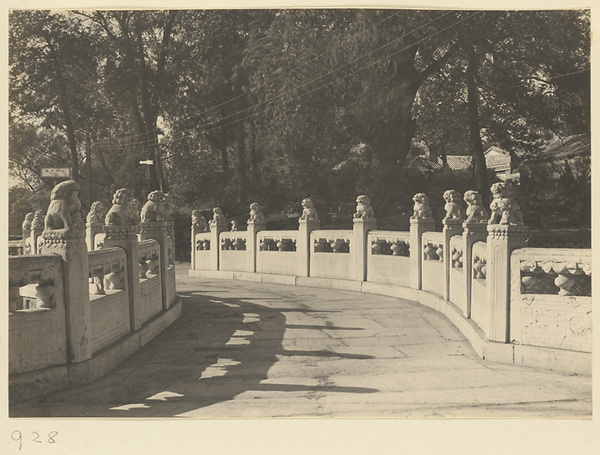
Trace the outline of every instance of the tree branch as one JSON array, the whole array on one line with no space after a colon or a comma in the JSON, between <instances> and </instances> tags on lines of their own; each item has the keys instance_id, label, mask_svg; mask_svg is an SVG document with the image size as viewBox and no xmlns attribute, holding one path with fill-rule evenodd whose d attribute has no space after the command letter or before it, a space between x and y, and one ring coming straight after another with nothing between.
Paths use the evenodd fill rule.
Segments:
<instances>
[{"instance_id":1,"label":"tree branch","mask_svg":"<svg viewBox=\"0 0 600 455\"><path fill-rule=\"evenodd\" d=\"M432 63L426 68L418 74L418 79L422 82L430 76L435 72L442 68L456 53L461 47L458 42L452 45L444 55L437 60Z\"/></svg>"}]
</instances>

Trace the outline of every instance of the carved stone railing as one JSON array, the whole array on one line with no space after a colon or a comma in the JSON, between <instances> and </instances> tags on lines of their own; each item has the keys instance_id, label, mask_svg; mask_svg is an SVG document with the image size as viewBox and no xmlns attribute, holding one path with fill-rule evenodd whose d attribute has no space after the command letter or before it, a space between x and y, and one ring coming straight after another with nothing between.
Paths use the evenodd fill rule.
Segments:
<instances>
[{"instance_id":1,"label":"carved stone railing","mask_svg":"<svg viewBox=\"0 0 600 455\"><path fill-rule=\"evenodd\" d=\"M97 296L105 295L107 290L121 291L126 289L126 274L125 272L126 256L125 252L119 247L110 248L92 251L88 253L89 273L91 282L90 287L90 295Z\"/></svg>"},{"instance_id":2,"label":"carved stone railing","mask_svg":"<svg viewBox=\"0 0 600 455\"><path fill-rule=\"evenodd\" d=\"M247 239L246 232L238 231L220 232L221 251L245 251L247 247Z\"/></svg>"},{"instance_id":3,"label":"carved stone railing","mask_svg":"<svg viewBox=\"0 0 600 455\"><path fill-rule=\"evenodd\" d=\"M160 246L159 241L152 239L139 241L139 265L140 269L139 274L141 279L148 279L148 274L159 275Z\"/></svg>"},{"instance_id":4,"label":"carved stone railing","mask_svg":"<svg viewBox=\"0 0 600 455\"><path fill-rule=\"evenodd\" d=\"M538 250L539 254L547 257L536 259L521 259L519 264L521 287L521 294L545 294L565 296L591 296L591 257L580 250L572 250L575 254L565 257L549 256L546 251Z\"/></svg>"},{"instance_id":5,"label":"carved stone railing","mask_svg":"<svg viewBox=\"0 0 600 455\"><path fill-rule=\"evenodd\" d=\"M511 295L510 338L512 343L534 346L552 347L590 353L592 346L592 323L591 268L592 257L591 250L575 249L560 249L524 248L514 252L511 258Z\"/></svg>"},{"instance_id":6,"label":"carved stone railing","mask_svg":"<svg viewBox=\"0 0 600 455\"><path fill-rule=\"evenodd\" d=\"M260 231L257 235L257 241L259 245L259 251L265 251L296 252L297 235L297 231Z\"/></svg>"},{"instance_id":7,"label":"carved stone railing","mask_svg":"<svg viewBox=\"0 0 600 455\"><path fill-rule=\"evenodd\" d=\"M367 245L367 281L377 282L409 287L411 282L410 259L411 250L410 247L410 232L388 231L369 231Z\"/></svg>"},{"instance_id":8,"label":"carved stone railing","mask_svg":"<svg viewBox=\"0 0 600 455\"><path fill-rule=\"evenodd\" d=\"M196 235L195 242L195 250L198 251L208 251L211 249L210 240L210 233L200 233Z\"/></svg>"},{"instance_id":9,"label":"carved stone railing","mask_svg":"<svg viewBox=\"0 0 600 455\"><path fill-rule=\"evenodd\" d=\"M450 265L452 269L462 269L464 265L463 261L464 251L464 242L462 237L455 236L450 239Z\"/></svg>"},{"instance_id":10,"label":"carved stone railing","mask_svg":"<svg viewBox=\"0 0 600 455\"><path fill-rule=\"evenodd\" d=\"M427 232L423 234L422 240L423 246L422 244L423 257L424 261L443 261L444 249L444 245L442 233L436 232Z\"/></svg>"},{"instance_id":11,"label":"carved stone railing","mask_svg":"<svg viewBox=\"0 0 600 455\"><path fill-rule=\"evenodd\" d=\"M372 255L386 255L408 257L410 256L410 232L384 231L371 231L369 234L369 242Z\"/></svg>"},{"instance_id":12,"label":"carved stone railing","mask_svg":"<svg viewBox=\"0 0 600 455\"><path fill-rule=\"evenodd\" d=\"M473 277L474 279L485 280L487 275L487 245L483 242L476 242L473 246L472 263Z\"/></svg>"},{"instance_id":13,"label":"carved stone railing","mask_svg":"<svg viewBox=\"0 0 600 455\"><path fill-rule=\"evenodd\" d=\"M353 231L349 230L339 231L330 231L316 230L311 233L312 245L312 251L315 253L349 253L353 237Z\"/></svg>"},{"instance_id":14,"label":"carved stone railing","mask_svg":"<svg viewBox=\"0 0 600 455\"><path fill-rule=\"evenodd\" d=\"M11 257L9 263L9 311L27 311L45 309L55 308L57 296L63 297L63 287L62 264L61 258L53 255L37 255L35 256L25 256Z\"/></svg>"}]
</instances>

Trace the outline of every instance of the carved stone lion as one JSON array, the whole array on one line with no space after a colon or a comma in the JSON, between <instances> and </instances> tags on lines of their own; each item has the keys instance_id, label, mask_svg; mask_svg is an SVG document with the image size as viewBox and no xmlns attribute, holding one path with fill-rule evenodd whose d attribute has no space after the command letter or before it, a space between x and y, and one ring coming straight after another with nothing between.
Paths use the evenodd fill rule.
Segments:
<instances>
[{"instance_id":1,"label":"carved stone lion","mask_svg":"<svg viewBox=\"0 0 600 455\"><path fill-rule=\"evenodd\" d=\"M258 203L255 202L251 204L250 205L249 221L258 222L264 222L265 220L263 212L262 214L262 209Z\"/></svg>"},{"instance_id":2,"label":"carved stone lion","mask_svg":"<svg viewBox=\"0 0 600 455\"><path fill-rule=\"evenodd\" d=\"M299 219L302 220L318 221L318 215L313 202L310 198L306 198L302 200L303 213Z\"/></svg>"},{"instance_id":3,"label":"carved stone lion","mask_svg":"<svg viewBox=\"0 0 600 455\"><path fill-rule=\"evenodd\" d=\"M88 225L91 224L103 224L107 211L101 201L95 201L92 205L86 219Z\"/></svg>"},{"instance_id":4,"label":"carved stone lion","mask_svg":"<svg viewBox=\"0 0 600 455\"><path fill-rule=\"evenodd\" d=\"M155 190L148 194L147 201L144 205L141 212L141 221L145 223L146 222L151 222L162 221L165 219L165 215L164 206L162 202L164 196L161 190Z\"/></svg>"},{"instance_id":5,"label":"carved stone lion","mask_svg":"<svg viewBox=\"0 0 600 455\"><path fill-rule=\"evenodd\" d=\"M413 196L414 205L413 210L413 215L410 219L419 219L423 220L430 219L433 217L432 211L429 204L429 200L428 196L424 193L418 193Z\"/></svg>"},{"instance_id":6,"label":"carved stone lion","mask_svg":"<svg viewBox=\"0 0 600 455\"><path fill-rule=\"evenodd\" d=\"M207 223L204 217L202 216L201 215L199 210L193 210L192 213L192 223L193 229L197 232L205 232L207 229Z\"/></svg>"},{"instance_id":7,"label":"carved stone lion","mask_svg":"<svg viewBox=\"0 0 600 455\"><path fill-rule=\"evenodd\" d=\"M130 226L135 224L131 202L133 198L132 192L127 188L122 188L117 190L114 194L112 202L113 204L105 218L105 225L122 226Z\"/></svg>"},{"instance_id":8,"label":"carved stone lion","mask_svg":"<svg viewBox=\"0 0 600 455\"><path fill-rule=\"evenodd\" d=\"M356 200L357 205L356 210L353 216L355 218L369 218L374 217L374 212L371 206L371 203L369 197L365 195L359 195Z\"/></svg>"},{"instance_id":9,"label":"carved stone lion","mask_svg":"<svg viewBox=\"0 0 600 455\"><path fill-rule=\"evenodd\" d=\"M45 212L42 210L37 210L34 215L34 217L31 225L31 229L34 230L43 230L44 228L44 220Z\"/></svg>"},{"instance_id":10,"label":"carved stone lion","mask_svg":"<svg viewBox=\"0 0 600 455\"><path fill-rule=\"evenodd\" d=\"M219 207L215 207L214 209L213 207L213 218L210 222L211 226L215 225L219 225L226 224L226 221L221 209Z\"/></svg>"},{"instance_id":11,"label":"carved stone lion","mask_svg":"<svg viewBox=\"0 0 600 455\"><path fill-rule=\"evenodd\" d=\"M464 200L468 206L466 212L467 219L466 220L467 223L485 223L488 219L488 215L483 206L482 198L478 191L470 190L464 193Z\"/></svg>"},{"instance_id":12,"label":"carved stone lion","mask_svg":"<svg viewBox=\"0 0 600 455\"><path fill-rule=\"evenodd\" d=\"M231 226L230 231L233 232L240 230L238 228L237 222L236 220L232 220L230 224Z\"/></svg>"},{"instance_id":13,"label":"carved stone lion","mask_svg":"<svg viewBox=\"0 0 600 455\"><path fill-rule=\"evenodd\" d=\"M446 215L444 220L464 219L464 210L462 206L460 193L455 190L448 190L444 192L443 197L446 202L444 209L446 210Z\"/></svg>"},{"instance_id":14,"label":"carved stone lion","mask_svg":"<svg viewBox=\"0 0 600 455\"><path fill-rule=\"evenodd\" d=\"M78 193L80 189L80 185L74 180L69 180L60 183L55 186L51 194L51 200L45 220L45 230L51 230L65 233L75 230L83 229L83 224L80 212L81 208L81 203L78 197Z\"/></svg>"},{"instance_id":15,"label":"carved stone lion","mask_svg":"<svg viewBox=\"0 0 600 455\"><path fill-rule=\"evenodd\" d=\"M513 196L512 187L503 182L499 182L491 185L491 190L493 198L490 206L491 214L487 224L518 225L524 225L523 217L518 204Z\"/></svg>"},{"instance_id":16,"label":"carved stone lion","mask_svg":"<svg viewBox=\"0 0 600 455\"><path fill-rule=\"evenodd\" d=\"M34 220L34 213L32 212L30 212L26 214L24 220L22 224L22 229L23 231L27 231L31 229L33 218Z\"/></svg>"}]
</instances>

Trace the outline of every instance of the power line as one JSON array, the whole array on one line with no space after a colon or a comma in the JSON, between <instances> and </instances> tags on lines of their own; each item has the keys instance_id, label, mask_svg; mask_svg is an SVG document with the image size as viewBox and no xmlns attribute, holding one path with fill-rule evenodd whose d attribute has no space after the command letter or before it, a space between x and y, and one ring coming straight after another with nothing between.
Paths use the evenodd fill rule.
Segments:
<instances>
[{"instance_id":1,"label":"power line","mask_svg":"<svg viewBox=\"0 0 600 455\"><path fill-rule=\"evenodd\" d=\"M416 42L392 53L382 57L354 71L313 89L288 100L284 101L284 103L290 102L315 92L321 89L331 85L341 80L354 75L368 68L410 48L467 20L479 13L477 12L467 17ZM263 109L262 111L253 113L242 118L237 119L224 125L218 125L203 132L206 133L221 128L233 125L251 118L267 110ZM185 132L181 132L177 135L173 135L171 140L170 145L186 138ZM264 102L251 107L254 108L261 104L266 104ZM235 114L236 115L249 109L245 109ZM268 101L269 104L273 102L275 98Z\"/></svg>"},{"instance_id":2,"label":"power line","mask_svg":"<svg viewBox=\"0 0 600 455\"><path fill-rule=\"evenodd\" d=\"M210 121L199 126L195 126L193 129L203 128L212 124L221 122L226 119L237 116L247 111L255 109L260 106L270 104L288 94L322 79L375 53L395 43L418 30L427 26L451 13L450 11L393 40L371 51L366 54L300 85L286 91L276 96L226 116L217 120ZM383 57L358 70L340 77L306 93L287 100L289 102L328 86L340 80L344 79L377 63L406 50L439 34L463 22L480 13L476 12L469 16L460 20L401 49ZM251 114L251 115L224 125L220 125L205 132L213 131L214 129L229 126L252 117L257 114ZM144 141L137 141L123 144L123 145L144 144L151 144L156 142L152 139ZM180 135L185 134L185 130L171 137L175 138Z\"/></svg>"},{"instance_id":3,"label":"power line","mask_svg":"<svg viewBox=\"0 0 600 455\"><path fill-rule=\"evenodd\" d=\"M326 55L337 48L342 46L344 43L340 43L332 48L320 54L301 64L299 64L287 72L279 75L279 76L258 86L255 90L257 90L269 84L271 84L282 77L290 74L320 58ZM194 114L181 120L181 122L185 122L208 113L218 108L226 105L237 100L249 93L245 92L233 98L218 105L209 108L202 112ZM366 30L365 30L353 36L357 37L372 30L399 14L402 10L398 10L391 15ZM141 136L145 136L149 133L140 133L135 135L125 136L124 138L103 140L96 143L97 144L101 144L112 141L137 137Z\"/></svg>"}]
</instances>

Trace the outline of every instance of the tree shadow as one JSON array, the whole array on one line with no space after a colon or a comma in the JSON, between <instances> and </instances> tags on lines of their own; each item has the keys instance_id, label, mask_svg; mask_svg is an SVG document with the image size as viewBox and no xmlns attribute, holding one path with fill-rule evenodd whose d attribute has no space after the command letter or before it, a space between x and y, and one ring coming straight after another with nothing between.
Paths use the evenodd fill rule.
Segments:
<instances>
[{"instance_id":1,"label":"tree shadow","mask_svg":"<svg viewBox=\"0 0 600 455\"><path fill-rule=\"evenodd\" d=\"M231 299L199 294L195 292L181 292L182 316L162 333L120 365L94 382L49 394L45 397L11 405L9 417L159 417L174 416L231 399L245 391L372 393L379 390L359 387L339 387L328 384L311 386L303 384L277 384L275 378L266 384L260 382L266 379L268 371L278 360L278 356L306 356L369 359L373 356L319 351L283 350L282 342L287 325L283 312L293 309L275 309L248 302L248 299ZM316 329L321 327L292 325L292 328Z\"/></svg>"}]
</instances>

